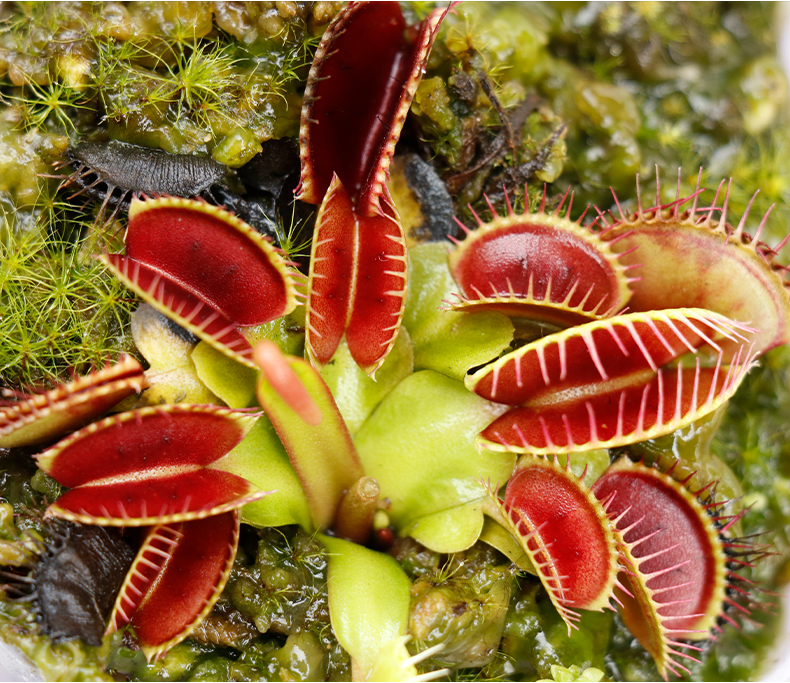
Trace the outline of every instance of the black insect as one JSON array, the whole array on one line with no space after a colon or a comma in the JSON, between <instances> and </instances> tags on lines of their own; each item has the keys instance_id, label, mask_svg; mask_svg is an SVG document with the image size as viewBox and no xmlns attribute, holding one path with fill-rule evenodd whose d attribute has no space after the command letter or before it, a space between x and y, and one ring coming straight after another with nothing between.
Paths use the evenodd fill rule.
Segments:
<instances>
[{"instance_id":1,"label":"black insect","mask_svg":"<svg viewBox=\"0 0 790 683\"><path fill-rule=\"evenodd\" d=\"M113 140L105 143L91 142L81 143L67 152L68 163L75 169L63 185L74 183L81 189L71 197L84 193L102 201L99 213L100 217L107 206L113 207L112 216L128 208L133 194L162 195L189 197L210 194L210 188L221 181L227 171L227 167L209 157L184 154L171 154L162 150L148 148Z\"/></svg>"},{"instance_id":2,"label":"black insect","mask_svg":"<svg viewBox=\"0 0 790 683\"><path fill-rule=\"evenodd\" d=\"M91 645L100 645L108 616L134 557L132 548L116 529L62 522L57 522L50 526L48 539L40 548L40 555L26 574L1 573L11 581L3 588L16 594L16 601L30 602L42 630L56 642L78 638Z\"/></svg>"},{"instance_id":3,"label":"black insect","mask_svg":"<svg viewBox=\"0 0 790 683\"><path fill-rule=\"evenodd\" d=\"M300 176L299 145L292 139L264 141L261 153L235 172L208 157L195 155L175 154L118 141L81 143L67 151L67 158L58 167L72 166L74 172L65 178L62 187L75 184L79 188L69 199L84 193L102 203L97 215L102 218L107 207L111 207L110 221L120 212L128 210L133 195L194 197L200 196L213 204L225 206L279 246L280 231L277 226L290 225L291 238L300 242L310 238L314 223L314 207L294 201L294 192Z\"/></svg>"},{"instance_id":4,"label":"black insect","mask_svg":"<svg viewBox=\"0 0 790 683\"><path fill-rule=\"evenodd\" d=\"M237 177L244 189L244 195L236 194L220 186L213 190L214 196L227 208L274 242L277 246L281 246L280 239L284 233L289 233L292 241L297 244L308 242L313 232L315 221L315 207L293 199L300 177L300 163L298 142L285 138L277 140L269 140L262 143L262 150L246 164L237 170ZM308 257L291 254L290 258L306 273L308 269Z\"/></svg>"},{"instance_id":5,"label":"black insect","mask_svg":"<svg viewBox=\"0 0 790 683\"><path fill-rule=\"evenodd\" d=\"M408 231L407 238L416 242L435 241L445 241L448 231L448 226L452 226L455 210L452 198L445 184L433 166L425 161L417 153L407 153L396 157L396 167L402 167L407 186L418 204L422 218L422 224L413 227Z\"/></svg>"}]
</instances>

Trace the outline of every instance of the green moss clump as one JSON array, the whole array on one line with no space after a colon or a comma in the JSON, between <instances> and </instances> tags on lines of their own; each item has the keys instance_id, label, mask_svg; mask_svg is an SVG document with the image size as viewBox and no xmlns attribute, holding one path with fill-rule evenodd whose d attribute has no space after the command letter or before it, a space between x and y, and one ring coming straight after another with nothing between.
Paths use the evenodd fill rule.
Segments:
<instances>
[{"instance_id":1,"label":"green moss clump","mask_svg":"<svg viewBox=\"0 0 790 683\"><path fill-rule=\"evenodd\" d=\"M37 230L22 232L10 228L5 243L0 242L0 332L3 342L0 352L0 385L14 388L26 385L47 385L67 378L69 369L83 374L124 350L131 351L134 346L127 325L133 304L118 281L109 274L101 263L90 257L84 257L70 241L48 239Z\"/></svg>"},{"instance_id":2,"label":"green moss clump","mask_svg":"<svg viewBox=\"0 0 790 683\"><path fill-rule=\"evenodd\" d=\"M777 59L772 4L661 3L613 3L587 4L538 2L520 5L480 3L461 5L446 19L425 76L433 91L446 93L440 111L456 115L451 129L437 125L416 99L413 107L422 135L449 178L476 168L506 128L479 87L483 70L495 84L494 93L509 116L513 116L518 102L531 95L543 98L538 107L543 120L567 126L561 138L565 150L554 150L550 171L533 167L530 176L513 183L511 168L520 168L550 142L550 131L516 137L517 148L507 148L454 188L462 205L471 200L483 209L481 191L496 194L504 179L517 193L524 179L556 183L560 192L572 186L579 206L592 202L603 208L612 206L611 186L627 208L635 201L634 175L653 179L656 165L663 171L665 184L673 187L678 167L683 168L683 192L693 191L698 169L704 166L703 184L716 186L722 177L734 177L730 207L737 215L744 210L755 188L761 190L753 210L761 216L774 202L778 205L768 229L780 240L790 219L790 142L788 138L788 86ZM460 73L471 83L465 90L457 87Z\"/></svg>"},{"instance_id":3,"label":"green moss clump","mask_svg":"<svg viewBox=\"0 0 790 683\"><path fill-rule=\"evenodd\" d=\"M155 2L95 4L66 3L25 3L3 8L0 23L6 30L0 33L0 77L4 77L3 100L17 109L25 130L50 129L73 135L91 135L104 126L109 137L177 153L210 152L238 127L244 129L259 142L297 133L302 87L322 30L339 9L339 3L265 2L261 3Z\"/></svg>"},{"instance_id":4,"label":"green moss clump","mask_svg":"<svg viewBox=\"0 0 790 683\"><path fill-rule=\"evenodd\" d=\"M424 575L416 580L412 586L409 631L416 641L409 648L420 651L441 643L445 648L433 658L428 669L444 667L457 668L483 667L490 662L498 650L505 624L514 576L508 561L496 551L479 543L465 553L452 556L438 572Z\"/></svg>"}]
</instances>

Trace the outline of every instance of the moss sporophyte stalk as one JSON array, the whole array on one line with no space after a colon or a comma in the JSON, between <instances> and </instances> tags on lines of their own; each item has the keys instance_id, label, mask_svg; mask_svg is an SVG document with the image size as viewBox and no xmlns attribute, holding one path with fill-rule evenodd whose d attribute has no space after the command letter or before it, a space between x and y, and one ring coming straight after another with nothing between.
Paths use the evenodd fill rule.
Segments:
<instances>
[{"instance_id":1,"label":"moss sporophyte stalk","mask_svg":"<svg viewBox=\"0 0 790 683\"><path fill-rule=\"evenodd\" d=\"M0 637L29 657L49 680L95 680L741 680L760 677L777 632L780 589L789 578L790 306L785 247L790 204L787 82L775 60L774 7L766 4L530 3L135 3L4 3L0 9L0 566Z\"/></svg>"}]
</instances>

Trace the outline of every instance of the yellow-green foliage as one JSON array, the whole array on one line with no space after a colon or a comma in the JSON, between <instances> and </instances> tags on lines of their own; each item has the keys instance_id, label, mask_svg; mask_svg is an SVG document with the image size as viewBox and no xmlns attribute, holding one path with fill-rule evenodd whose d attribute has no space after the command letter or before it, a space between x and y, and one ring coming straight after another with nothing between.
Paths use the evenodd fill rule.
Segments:
<instances>
[{"instance_id":1,"label":"yellow-green foliage","mask_svg":"<svg viewBox=\"0 0 790 683\"><path fill-rule=\"evenodd\" d=\"M69 367L82 372L132 346L128 330L128 315L133 304L122 286L108 273L100 262L80 252L77 245L67 238L48 235L46 227L62 208L53 204L37 213L38 224L28 229L14 224L13 215L6 215L0 248L0 339L0 385L15 387L20 385L48 383L66 377Z\"/></svg>"}]
</instances>

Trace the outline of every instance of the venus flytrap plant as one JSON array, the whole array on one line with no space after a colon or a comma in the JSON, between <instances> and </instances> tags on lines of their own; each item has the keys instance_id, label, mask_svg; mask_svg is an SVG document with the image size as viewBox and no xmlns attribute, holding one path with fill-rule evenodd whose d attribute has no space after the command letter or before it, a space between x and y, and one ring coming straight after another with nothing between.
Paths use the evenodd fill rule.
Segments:
<instances>
[{"instance_id":1,"label":"venus flytrap plant","mask_svg":"<svg viewBox=\"0 0 790 683\"><path fill-rule=\"evenodd\" d=\"M408 635L385 642L381 647L375 663L370 671L367 681L429 681L438 679L450 674L450 669L435 669L420 674L416 666L442 652L444 645L440 643L434 646L425 649L414 655L410 654L405 646L412 638Z\"/></svg>"},{"instance_id":2,"label":"venus flytrap plant","mask_svg":"<svg viewBox=\"0 0 790 683\"><path fill-rule=\"evenodd\" d=\"M700 189L691 197L662 206L658 189L655 209L639 209L633 218L605 225L600 238L614 245L629 270L640 268L641 247L647 247L648 283L632 278L638 312L585 323L531 342L466 377L467 386L484 398L515 406L483 430L477 440L481 447L526 454L507 484L504 502L493 485L487 485L493 506L484 508L493 520L480 534L525 569L536 571L570 630L578 616L573 606L597 609L617 598L629 624L656 661L662 676L688 670L674 658L688 657L683 640L708 638L717 618L727 618L720 594L707 604L709 590L722 591L726 549L737 542L723 540L704 509L676 483L672 495L690 501L682 511L667 502L661 527L635 534L635 530L650 514L645 507L641 519L627 514L642 501L657 499L659 489L673 480L665 475L632 476L647 481L643 490L623 495L618 509L608 499L602 508L587 487L535 456L610 448L669 434L719 410L733 394L759 354L785 332L783 322L789 303L782 269L773 263L775 251L744 234L745 216L737 228L725 225L726 208L696 209ZM497 287L493 281L507 264L510 252L508 247L469 253L471 277L501 256L505 265L491 269L490 304L514 316L540 320L542 312L525 309L519 299L534 299L536 275ZM676 250L713 271L723 286L707 286L708 279L690 278L673 290L673 273L666 269L667 258ZM595 485L596 496L615 495L626 483L615 466L606 471ZM585 509L598 510L586 520L585 551L574 550L574 534L585 526L578 518L563 532L569 514L578 516ZM462 245L495 242L501 220L496 216L491 226L485 224ZM606 559L594 560L595 570L571 568L575 559L595 557L594 541L607 537ZM601 569L609 567L608 589L578 598L575 581L588 590ZM575 260L562 260L572 287L562 302L568 305L580 279L574 274ZM572 482L587 503L562 504L569 489L563 482ZM704 547L698 548L679 531L684 524L709 530L693 534ZM516 223L515 236L533 230L511 214L505 224ZM484 278L472 289L477 301L486 301ZM668 308L693 302L716 310ZM685 604L706 602L702 617ZM723 532L740 520L736 514L720 525ZM613 578L619 567L636 582ZM553 228L551 217L534 217L535 222ZM678 543L663 532L664 527L678 530ZM681 216L679 206L693 199L692 209ZM632 552L647 562L640 573ZM711 226L713 211L721 211L721 222ZM686 571L696 562L704 562L707 569ZM745 545L745 554L759 556L759 551ZM611 590L616 582L622 590L618 599ZM669 301L661 295L666 288L674 292ZM529 562L512 546L515 539ZM466 271L461 268L455 275L463 280ZM683 366L691 356L695 367ZM718 512L721 503L707 504Z\"/></svg>"},{"instance_id":3,"label":"venus flytrap plant","mask_svg":"<svg viewBox=\"0 0 790 683\"><path fill-rule=\"evenodd\" d=\"M349 436L326 387L317 372L304 361L285 357L275 344L263 340L256 345L253 356L262 370L257 384L259 398L285 444L311 505L313 525L327 528L334 520L339 527L348 521L342 516L357 518L348 499L355 491L353 483L361 472ZM408 620L409 581L393 559L345 541L325 537L323 541L330 553L329 593L331 614L336 635L352 655L355 680L376 680L380 677L397 680L430 680L416 675L414 661L402 646ZM165 632L152 620L156 610L162 610L169 591L166 564L157 569L153 550L177 557L176 553L185 553L184 524L177 529L171 524L153 528L138 554L138 563L147 557L149 564L139 570L136 579L131 573L118 599L111 625L111 631L128 622L134 624L148 656L155 656L174 643L182 631L188 632L195 624L182 622L200 619L190 609L179 619L171 615L171 627ZM339 444L339 461L329 467L326 462L327 448L333 443ZM146 601L140 604L132 598L132 586L136 593L147 593ZM377 595L377 609L372 609L371 590ZM372 574L380 584L381 591L371 584ZM161 576L150 593L146 586L153 586L154 576ZM356 608L358 599L366 605L364 611ZM211 518L216 526L226 515ZM190 593L199 596L206 590L202 587ZM126 604L135 610L131 617L126 612ZM337 484L332 483L339 475L346 479ZM361 523L370 526L372 514ZM188 529L198 529L192 522ZM336 519L340 507L340 519Z\"/></svg>"},{"instance_id":4,"label":"venus flytrap plant","mask_svg":"<svg viewBox=\"0 0 790 683\"><path fill-rule=\"evenodd\" d=\"M409 291L402 325L408 331L414 350L414 370L432 370L461 381L469 370L487 363L498 357L509 348L514 339L514 323L501 312L493 311L460 312L444 310L444 303L458 290L448 267L447 247L440 243L428 243L411 248L409 262Z\"/></svg>"},{"instance_id":5,"label":"venus flytrap plant","mask_svg":"<svg viewBox=\"0 0 790 683\"><path fill-rule=\"evenodd\" d=\"M567 438L566 451L629 443L636 438L667 433L714 409L733 391L749 364L749 357L740 357L755 330L708 311L689 309L626 315L588 323L528 345L475 374L469 381L485 397L508 403L522 403L522 395L537 396L539 409L556 401L565 411L557 421ZM552 557L550 547L558 542L548 541L531 546L545 522L529 522L519 507L517 490L537 484L534 473L552 470L538 463L524 464L512 479L504 503L495 502L498 514L481 499L481 491L463 493L464 470L460 461L449 468L454 479L443 494L442 472L426 473L434 452L462 453L478 428L474 420L464 419L468 433L460 435L459 447L448 446L446 433L439 449L430 436L445 419L451 432L458 432L457 414L447 410L452 380L420 372L399 385L356 435L366 472L373 474L382 494L393 502L389 513L400 533L410 533L437 551L450 552L467 548L482 535L484 510L504 523L545 581L562 616L573 623L573 607L598 609L611 599L617 555L609 521L588 493L586 499L598 512L587 522L592 534L609 538L606 562L594 561L588 569L568 568L550 573L561 554ZM321 443L339 445L340 465L333 473L348 477L348 488L358 479L348 447L352 444L333 399L317 372L298 358L287 359L272 342L261 342L252 355L263 371L258 380L258 398L272 419L306 493L314 527L328 527L345 510L341 501L344 488L318 463L316 434L322 434ZM608 402L607 390L618 392L618 418L606 427L592 402L600 385L604 402ZM461 389L457 400L485 423L497 409ZM411 378L429 387L418 415L426 420L425 434L415 425L414 408L420 405L418 395L402 394ZM712 364L697 361L696 368L685 372L681 363L664 374L664 368L687 354L699 355L705 349L713 358ZM556 500L564 482L574 482L576 494L587 490L567 473L542 490L548 502ZM383 443L399 444L400 425L408 421L408 449L391 456L381 451ZM581 382L586 420L577 420L561 404L568 399L572 408ZM542 412L538 421L547 449L556 450L559 441ZM503 443L505 451L523 449L534 453L521 422L516 430L521 442ZM403 462L416 454L419 461L417 481L403 480ZM489 453L503 468L497 481L509 479L513 455ZM604 586L588 591L592 575L605 564L609 569ZM636 386L642 399L634 406L622 397ZM469 465L478 474L485 455L480 453ZM397 463L398 475L389 479L385 462ZM727 356L722 339L742 350ZM374 429L377 423L392 434L385 438ZM429 404L441 407L441 416L430 413ZM546 523L549 532L557 532L557 522ZM431 482L431 493L418 485L427 480ZM364 457L366 439L370 439L370 456ZM447 473L449 464L443 457L440 466ZM425 451L413 448L415 436ZM539 506L538 512L550 511L550 504ZM532 390L532 385L543 387L543 395ZM398 412L408 406L408 417ZM570 505L578 513L584 506ZM648 399L651 390L658 399Z\"/></svg>"},{"instance_id":6,"label":"venus flytrap plant","mask_svg":"<svg viewBox=\"0 0 790 683\"><path fill-rule=\"evenodd\" d=\"M284 356L277 345L269 341L261 341L254 347L253 356L262 373L258 385L258 394L262 404L271 404L271 412L282 414L285 408L289 409L309 427L317 427L323 423L324 413L306 388L293 366ZM284 404L275 409L272 399L278 395ZM320 387L320 383L316 383L311 386L313 393Z\"/></svg>"},{"instance_id":7,"label":"venus flytrap plant","mask_svg":"<svg viewBox=\"0 0 790 683\"><path fill-rule=\"evenodd\" d=\"M600 609L610 604L620 569L629 573L636 606L624 598L626 618L665 674L676 669L674 636L704 637L723 610L721 539L732 519L716 530L704 525L705 508L660 476L646 475L648 493L624 510L617 508L624 465L603 472L591 494L588 485L604 470L570 474L581 458L609 460L605 450L670 433L722 408L761 350L785 341L787 305L783 277L767 247L726 226L726 208L693 209L680 220L681 199L623 220L592 227L540 210L496 217L467 238L447 260L443 247L416 248L408 260L397 212L383 184L395 143L442 16L438 11L409 31L395 3L360 3L343 10L323 38L308 83L302 122L302 198L321 205L313 245L303 348L300 333L283 334L285 315L297 320L295 274L281 254L229 213L190 199L162 198L132 204L125 254L104 254L103 261L144 299L200 337L157 366L161 350L150 345L151 378L163 367L231 406L170 405L141 408L83 427L37 457L39 466L71 489L54 502L47 514L94 524L149 527L111 616L110 631L133 626L146 657L155 659L192 632L218 599L238 548L240 520L256 526L298 524L308 532L327 531L356 540L321 537L329 553L329 609L335 636L351 656L355 680L422 678L404 647L410 609L410 580L392 557L361 547L381 506L399 536L412 536L436 553L461 552L481 539L504 551L520 568L537 573L570 629L577 609ZM723 261L750 272L757 302L744 317L736 291L728 290L721 307L709 290L660 312L652 299L638 311L618 315L636 284L639 250L647 245L646 272L655 277L664 242L680 235L684 258L694 260L712 250ZM214 107L206 83L210 55L197 48L167 68L183 79L182 88L164 94L186 110ZM656 528L632 539L642 520L626 519L630 511L659 495L687 502L664 506L662 523L704 528L682 548L667 548ZM655 584L694 559L708 564L700 574L716 591L705 619L674 611L693 581ZM504 314L574 326L513 349L514 326ZM491 307L483 312L435 311L452 292L451 270L459 281L464 308ZM357 81L369 68L378 96L360 101ZM358 131L336 111L361 108ZM547 248L552 256L549 271L532 267ZM566 453L565 467L535 456ZM77 406L76 392L66 392L65 407ZM43 402L63 413L54 393ZM323 374L299 357L304 349ZM731 240L750 252L729 253ZM361 374L379 372L380 386ZM673 288L662 272L657 285Z\"/></svg>"},{"instance_id":8,"label":"venus flytrap plant","mask_svg":"<svg viewBox=\"0 0 790 683\"><path fill-rule=\"evenodd\" d=\"M583 669L575 664L569 667L553 664L551 666L552 679L539 679L538 683L563 683L567 682L584 683L597 683L604 679L605 673L599 669L592 667Z\"/></svg>"},{"instance_id":9,"label":"venus flytrap plant","mask_svg":"<svg viewBox=\"0 0 790 683\"><path fill-rule=\"evenodd\" d=\"M109 632L131 622L147 658L155 658L188 635L213 607L230 572L238 544L240 517L238 508L268 495L241 477L211 465L240 443L253 427L258 415L211 406L171 405L122 413L73 431L75 427L100 414L142 387L142 369L136 361L129 360L24 401L7 411L6 440L13 439L8 445L31 445L73 432L35 458L40 469L69 489L47 508L46 516L95 525L130 527L151 527L117 599ZM184 592L184 574L189 576L188 591ZM187 599L173 600L178 593Z\"/></svg>"},{"instance_id":10,"label":"venus flytrap plant","mask_svg":"<svg viewBox=\"0 0 790 683\"><path fill-rule=\"evenodd\" d=\"M467 391L462 383L432 371L421 371L410 376L393 389L356 434L355 441L365 472L376 479L381 487L382 497L391 500L388 515L400 534L413 536L428 547L441 552L457 552L469 547L478 539L483 523L482 503L486 495L475 480L481 477L504 482L509 478L516 458L511 453L476 452L473 436L485 425L502 412L502 407L482 399Z\"/></svg>"},{"instance_id":11,"label":"venus flytrap plant","mask_svg":"<svg viewBox=\"0 0 790 683\"><path fill-rule=\"evenodd\" d=\"M234 408L245 408L257 404L255 394L259 373L253 369L205 342L195 345L178 337L174 344L172 330L163 324L163 317L149 308L137 311L134 321L136 340L151 365L148 372L157 394L143 399L149 402L157 402L157 396L177 396L181 401L190 396L213 396ZM216 467L274 491L271 496L245 506L242 515L245 522L259 526L276 526L295 523L309 530L316 528L300 481L271 423L266 417L262 416L246 439L218 462ZM280 359L280 370L285 362L279 349ZM254 343L259 336L254 335L249 338ZM174 356L174 345L180 349ZM161 377L160 367L166 375ZM264 358L264 365L271 366Z\"/></svg>"},{"instance_id":12,"label":"venus flytrap plant","mask_svg":"<svg viewBox=\"0 0 790 683\"><path fill-rule=\"evenodd\" d=\"M773 265L773 250L744 235L745 216L736 230L725 224L726 208L696 209L700 188L692 197L661 206L659 189L655 209L639 209L634 217L605 224L601 237L615 245L629 269L647 267L647 280L632 280L638 312L585 324L534 341L467 377L467 386L483 397L518 406L493 422L478 438L481 446L529 454L509 482L503 503L489 486L496 509L488 511L518 541L570 628L575 617L570 609L576 600L570 589L579 576L588 581L594 573L561 567L571 537L566 531L560 544L541 535L557 531L565 520L541 521L558 503L559 488L547 495L539 477L522 475L522 470L550 471L534 456L615 446L674 432L717 410L732 396L756 356L775 342L771 335L784 335L782 321L789 302L781 268ZM660 507L668 516L660 525L679 530L686 523L710 530L694 534L705 547L694 550L694 541L662 535L659 527L636 535L634 530L651 514L628 513L638 502L658 496L658 473L640 494L623 494L619 509L606 500L604 508L614 521L610 522L601 507L584 539L589 542L605 531L610 537L609 567L617 560L635 583L621 593L624 617L655 659L663 676L687 669L674 658L692 656L682 652L683 640L709 638L714 618L726 618L721 596L714 598L707 617L680 619L688 603L703 600L692 591L721 590L724 567L725 550L732 542L719 540L719 532L690 494L684 494L689 506L683 513L668 503ZM721 274L699 280L695 277L674 288L674 274L666 270L666 261L675 250ZM605 483L617 480L619 470L611 467L594 486L599 497L621 490L626 480L607 489ZM682 309L652 310L693 302L749 322L755 317L761 323L753 327L707 310ZM487 537L517 562L519 558L506 537L488 527ZM645 572L637 571L631 548L643 545L636 554L646 559ZM706 562L711 576L700 569L685 573L695 561ZM683 369L683 359L696 356L695 368ZM511 303L509 315L541 316L522 312ZM693 199L692 209L681 216L679 206ZM723 215L719 224L711 225L711 217L717 209ZM514 299L515 286L509 281L504 292ZM531 506L545 494L552 504ZM722 528L728 529L740 519L734 515ZM486 225L479 231L484 237L495 229ZM674 292L669 300L661 293L669 288ZM612 533L620 550L613 553ZM677 497L684 487L672 484ZM756 292L740 288L751 282ZM485 254L475 257L485 267ZM723 286L705 286L720 279ZM585 506L573 505L574 514Z\"/></svg>"},{"instance_id":13,"label":"venus flytrap plant","mask_svg":"<svg viewBox=\"0 0 790 683\"><path fill-rule=\"evenodd\" d=\"M208 389L198 376L191 355L195 346L194 342L179 335L160 313L147 304L141 304L131 316L131 330L136 348L148 363L145 376L148 387L139 400L142 405L155 405L165 403L219 403L217 396ZM227 404L238 409L247 405Z\"/></svg>"},{"instance_id":14,"label":"venus flytrap plant","mask_svg":"<svg viewBox=\"0 0 790 683\"><path fill-rule=\"evenodd\" d=\"M356 433L387 394L414 371L413 346L405 328L401 328L392 350L377 372L375 380L366 374L355 362L345 341L341 342L331 361L321 369L321 376L329 387L352 437Z\"/></svg>"},{"instance_id":15,"label":"venus flytrap plant","mask_svg":"<svg viewBox=\"0 0 790 683\"><path fill-rule=\"evenodd\" d=\"M131 622L147 659L155 659L190 633L211 609L227 579L238 545L239 507L267 495L240 477L211 467L211 463L240 442L253 426L256 416L209 406L171 406L143 409L106 419L71 435L37 457L40 468L72 488L49 507L47 514L91 524L151 527L118 596L108 632Z\"/></svg>"},{"instance_id":16,"label":"venus flytrap plant","mask_svg":"<svg viewBox=\"0 0 790 683\"><path fill-rule=\"evenodd\" d=\"M407 259L405 240L396 207L387 195L383 196L378 216L357 216L350 198L336 174L327 190L318 213L312 247L306 323L306 342L311 361L318 367L323 367L333 356L344 336L355 361L372 377L394 345L402 319L406 293Z\"/></svg>"},{"instance_id":17,"label":"venus flytrap plant","mask_svg":"<svg viewBox=\"0 0 790 683\"><path fill-rule=\"evenodd\" d=\"M70 489L48 508L47 514L83 523L116 526L145 526L198 519L235 509L266 495L241 477L210 467L213 463L237 445L251 429L257 416L212 406L178 405L144 408L110 417L75 432L38 456L37 463L42 470Z\"/></svg>"},{"instance_id":18,"label":"venus flytrap plant","mask_svg":"<svg viewBox=\"0 0 790 683\"><path fill-rule=\"evenodd\" d=\"M467 388L482 396L514 407L480 433L480 444L499 450L545 454L614 447L670 433L715 410L733 395L755 359L750 343L754 329L703 309L675 309L666 311L628 314L571 328L526 345L466 378ZM725 363L721 339L739 348L729 367ZM698 356L708 348L715 352L715 365L704 368ZM693 368L669 365L687 354L697 357Z\"/></svg>"},{"instance_id":19,"label":"venus flytrap plant","mask_svg":"<svg viewBox=\"0 0 790 683\"><path fill-rule=\"evenodd\" d=\"M359 479L362 472L351 447L350 439L332 398L320 377L310 366L295 358L287 359L272 342L260 342L255 348L253 355L262 370L258 380L258 395L261 403L273 421L300 478L312 510L312 527L328 527L334 520L337 528L348 526L343 516L358 518L355 512L359 506L349 500L349 496L354 496L355 488L352 484ZM241 444L217 465L226 470L233 469L244 472L246 477L256 479L252 452L239 460L238 449L245 446ZM328 444L338 444L339 466L328 468L325 463ZM362 515L360 523L369 527L371 515ZM350 535L362 536L366 530L352 529ZM480 400L466 394L473 403ZM331 483L339 476L343 477L337 484ZM228 357L222 362L234 364ZM228 395L225 391L219 390L218 395ZM345 489L351 487L351 492L345 495ZM498 455L497 460L509 460ZM373 496L373 510L377 500Z\"/></svg>"},{"instance_id":20,"label":"venus flytrap plant","mask_svg":"<svg viewBox=\"0 0 790 683\"><path fill-rule=\"evenodd\" d=\"M669 672L677 676L688 669L678 659L695 660L694 655L702 649L693 643L706 640L712 632L719 632L721 620L733 621L724 609L728 603L747 614L750 610L732 601L737 592L730 587L741 579L733 569L748 563L748 556L759 557L759 549L732 538L730 530L744 514L725 516L722 511L725 503L712 501L707 494L710 485L696 492L689 486L694 474L679 482L668 474L622 458L601 476L592 489L602 503L617 529L623 573L620 597L622 617L630 629L654 658L661 674L666 678ZM729 548L745 549L744 558L728 556Z\"/></svg>"},{"instance_id":21,"label":"venus flytrap plant","mask_svg":"<svg viewBox=\"0 0 790 683\"><path fill-rule=\"evenodd\" d=\"M240 513L236 510L200 519L169 524L159 524L150 528L136 556L133 567L119 593L110 618L107 635L128 625L132 626L147 660L154 660L188 636L211 611L227 581L237 553L240 527Z\"/></svg>"}]
</instances>

